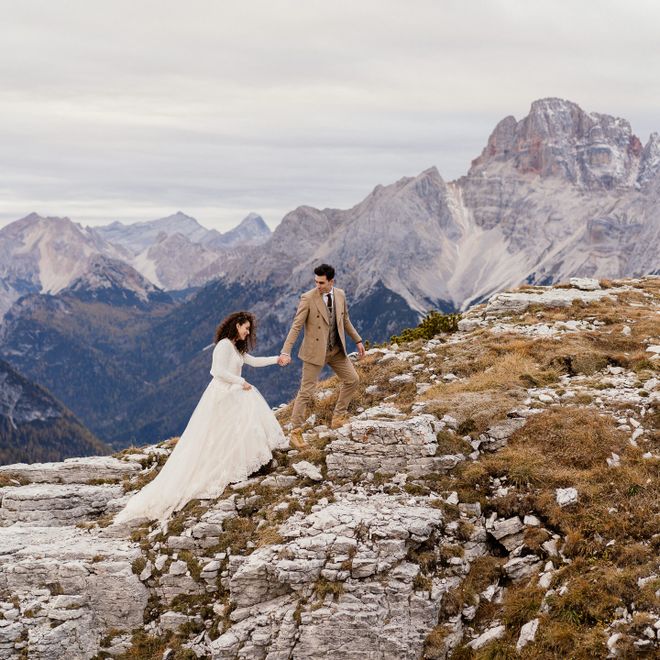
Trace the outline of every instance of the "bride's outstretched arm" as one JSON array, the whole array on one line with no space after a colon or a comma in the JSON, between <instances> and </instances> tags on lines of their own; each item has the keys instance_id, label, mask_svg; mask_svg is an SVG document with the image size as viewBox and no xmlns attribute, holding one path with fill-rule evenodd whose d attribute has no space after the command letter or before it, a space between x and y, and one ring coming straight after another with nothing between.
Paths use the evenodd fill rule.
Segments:
<instances>
[{"instance_id":1,"label":"bride's outstretched arm","mask_svg":"<svg viewBox=\"0 0 660 660\"><path fill-rule=\"evenodd\" d=\"M248 354L244 354L243 357L244 363L250 366L255 367L262 367L274 365L278 363L279 356L265 357L255 357Z\"/></svg>"},{"instance_id":2,"label":"bride's outstretched arm","mask_svg":"<svg viewBox=\"0 0 660 660\"><path fill-rule=\"evenodd\" d=\"M245 379L230 372L227 367L231 356L232 346L225 340L218 342L213 352L212 366L210 371L211 375L224 381L229 383L242 385L246 382Z\"/></svg>"}]
</instances>

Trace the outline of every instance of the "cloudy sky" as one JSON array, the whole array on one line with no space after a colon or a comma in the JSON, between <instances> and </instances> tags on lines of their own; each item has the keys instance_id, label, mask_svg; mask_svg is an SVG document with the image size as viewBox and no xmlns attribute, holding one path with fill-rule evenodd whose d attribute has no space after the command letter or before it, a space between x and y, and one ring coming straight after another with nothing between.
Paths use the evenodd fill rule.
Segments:
<instances>
[{"instance_id":1,"label":"cloudy sky","mask_svg":"<svg viewBox=\"0 0 660 660\"><path fill-rule=\"evenodd\" d=\"M465 173L496 123L506 115L525 116L533 100L553 95L575 101L585 109L625 117L643 142L660 126L660 38L660 4L649 0L555 0L546 3L521 0L241 0L156 0L0 0L0 227L34 210L44 215L64 215L84 224L154 219L182 209L206 226L226 230L251 211L259 211L273 228L286 212L301 204L345 208L357 203L376 185L413 175L434 164L447 181Z\"/></svg>"}]
</instances>

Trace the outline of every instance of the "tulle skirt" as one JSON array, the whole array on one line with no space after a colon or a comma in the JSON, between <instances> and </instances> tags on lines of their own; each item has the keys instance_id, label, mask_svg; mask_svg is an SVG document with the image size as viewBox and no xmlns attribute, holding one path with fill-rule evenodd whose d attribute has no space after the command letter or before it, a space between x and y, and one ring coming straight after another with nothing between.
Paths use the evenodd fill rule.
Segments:
<instances>
[{"instance_id":1,"label":"tulle skirt","mask_svg":"<svg viewBox=\"0 0 660 660\"><path fill-rule=\"evenodd\" d=\"M192 499L212 499L220 496L228 484L245 480L252 473L271 460L273 449L286 447L288 443L276 418L265 400L256 388L245 390L240 386L213 378L204 392L176 446L157 477L132 497L115 518L114 522L119 523L138 518L166 520L172 512L180 509Z\"/></svg>"}]
</instances>

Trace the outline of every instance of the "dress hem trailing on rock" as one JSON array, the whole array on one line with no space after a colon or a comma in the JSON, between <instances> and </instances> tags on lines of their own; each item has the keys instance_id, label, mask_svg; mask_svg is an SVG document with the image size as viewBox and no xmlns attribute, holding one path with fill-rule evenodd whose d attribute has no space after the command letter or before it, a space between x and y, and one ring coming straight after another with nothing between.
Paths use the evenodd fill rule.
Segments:
<instances>
[{"instance_id":1,"label":"dress hem trailing on rock","mask_svg":"<svg viewBox=\"0 0 660 660\"><path fill-rule=\"evenodd\" d=\"M139 518L166 520L172 512L180 509L192 499L211 499L220 497L228 484L245 480L252 473L271 460L273 450L287 446L287 441L276 418L265 400L255 387L244 391L241 373L243 363L257 367L272 365L277 362L277 357L256 358L249 355L241 355L230 340L224 339L215 345L211 371L213 378L204 392L176 446L157 477L132 497L115 518L114 523L120 523Z\"/></svg>"}]
</instances>

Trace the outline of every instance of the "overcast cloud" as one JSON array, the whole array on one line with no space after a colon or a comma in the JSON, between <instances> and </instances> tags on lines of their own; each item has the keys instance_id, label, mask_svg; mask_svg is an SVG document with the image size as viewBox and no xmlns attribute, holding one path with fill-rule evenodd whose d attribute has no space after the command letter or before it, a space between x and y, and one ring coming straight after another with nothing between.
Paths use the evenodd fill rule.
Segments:
<instances>
[{"instance_id":1,"label":"overcast cloud","mask_svg":"<svg viewBox=\"0 0 660 660\"><path fill-rule=\"evenodd\" d=\"M360 201L376 185L413 175L434 164L447 181L466 173L471 160L479 154L495 124L506 115L524 117L534 99L555 95L577 102L583 109L625 117L643 142L659 127L660 4L650 1L601 0L537 2L513 0L334 0L186 1L0 0L0 226L34 211L47 215L64 215L84 224L154 219L182 209L206 226L227 230L252 210L261 213L273 228L286 212L301 204L346 208Z\"/></svg>"}]
</instances>

